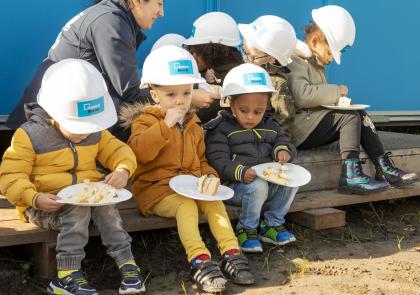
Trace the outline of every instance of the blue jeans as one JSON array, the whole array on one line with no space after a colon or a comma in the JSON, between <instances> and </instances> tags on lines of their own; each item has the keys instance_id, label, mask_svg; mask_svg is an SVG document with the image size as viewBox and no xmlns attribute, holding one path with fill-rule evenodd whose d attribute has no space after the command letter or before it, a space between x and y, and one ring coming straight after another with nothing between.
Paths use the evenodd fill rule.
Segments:
<instances>
[{"instance_id":1,"label":"blue jeans","mask_svg":"<svg viewBox=\"0 0 420 295\"><path fill-rule=\"evenodd\" d=\"M286 187L270 183L262 179L257 177L254 181L248 184L242 183L234 183L230 186L235 192L234 197L225 201L228 204L242 207L237 226L238 230L242 228L250 229L254 229L258 227L262 207L266 201L271 201L271 206L264 214L264 221L269 226L278 226L284 224L285 220L284 218L290 207L299 188Z\"/></svg>"}]
</instances>

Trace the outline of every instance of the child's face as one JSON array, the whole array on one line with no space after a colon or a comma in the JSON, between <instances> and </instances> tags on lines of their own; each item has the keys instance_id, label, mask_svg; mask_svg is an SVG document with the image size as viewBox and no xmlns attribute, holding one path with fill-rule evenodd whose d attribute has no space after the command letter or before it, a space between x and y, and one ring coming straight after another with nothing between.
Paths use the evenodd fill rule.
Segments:
<instances>
[{"instance_id":1,"label":"child's face","mask_svg":"<svg viewBox=\"0 0 420 295\"><path fill-rule=\"evenodd\" d=\"M231 102L231 109L233 114L235 115L236 119L241 126L246 129L251 129L256 127L261 121L267 108L268 100L268 95L265 93L250 93L248 94L243 94L239 96Z\"/></svg>"},{"instance_id":2,"label":"child's face","mask_svg":"<svg viewBox=\"0 0 420 295\"><path fill-rule=\"evenodd\" d=\"M313 37L310 41L309 48L310 46L311 51L315 53L318 58L318 59L322 64L326 65L332 62L333 58L332 54L331 53L330 48L325 38Z\"/></svg>"},{"instance_id":3,"label":"child's face","mask_svg":"<svg viewBox=\"0 0 420 295\"><path fill-rule=\"evenodd\" d=\"M258 49L247 44L246 40L244 38L243 43L243 52L242 50L244 62L251 63L260 66L267 63L273 63L275 62L275 58L263 52Z\"/></svg>"},{"instance_id":4,"label":"child's face","mask_svg":"<svg viewBox=\"0 0 420 295\"><path fill-rule=\"evenodd\" d=\"M155 102L160 105L162 111L165 112L171 108L181 108L186 113L190 108L192 96L192 92L193 86L192 84L186 84L184 85L174 85L153 87L150 91L150 93Z\"/></svg>"},{"instance_id":5,"label":"child's face","mask_svg":"<svg viewBox=\"0 0 420 295\"><path fill-rule=\"evenodd\" d=\"M69 140L74 143L79 143L81 142L89 136L91 134L75 134L70 132L63 127L61 126L59 126L59 129L63 136Z\"/></svg>"}]
</instances>

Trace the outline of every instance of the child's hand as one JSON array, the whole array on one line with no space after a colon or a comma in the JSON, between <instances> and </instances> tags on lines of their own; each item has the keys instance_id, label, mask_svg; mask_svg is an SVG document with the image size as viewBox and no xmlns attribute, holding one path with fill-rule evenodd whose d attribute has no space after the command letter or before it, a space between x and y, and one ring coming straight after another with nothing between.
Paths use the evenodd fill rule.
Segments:
<instances>
[{"instance_id":1,"label":"child's hand","mask_svg":"<svg viewBox=\"0 0 420 295\"><path fill-rule=\"evenodd\" d=\"M106 176L104 182L118 189L124 188L127 184L129 177L129 173L127 170L123 169L116 169L115 171L111 173Z\"/></svg>"},{"instance_id":2,"label":"child's hand","mask_svg":"<svg viewBox=\"0 0 420 295\"><path fill-rule=\"evenodd\" d=\"M254 169L250 168L251 169L246 170L244 177L244 182L246 183L250 183L255 179L256 175L256 171Z\"/></svg>"},{"instance_id":3,"label":"child's hand","mask_svg":"<svg viewBox=\"0 0 420 295\"><path fill-rule=\"evenodd\" d=\"M288 162L291 158L290 153L284 150L280 150L277 154L277 158L279 163L283 165L284 164Z\"/></svg>"},{"instance_id":4,"label":"child's hand","mask_svg":"<svg viewBox=\"0 0 420 295\"><path fill-rule=\"evenodd\" d=\"M177 107L178 108L171 108L166 111L166 115L164 121L166 125L170 128L174 126L178 121L182 120L185 115L186 111L182 109Z\"/></svg>"},{"instance_id":5,"label":"child's hand","mask_svg":"<svg viewBox=\"0 0 420 295\"><path fill-rule=\"evenodd\" d=\"M59 198L56 196L52 194L46 194L42 193L37 196L35 204L37 208L45 212L50 213L56 212L57 210L61 208L64 204L56 202Z\"/></svg>"},{"instance_id":6,"label":"child's hand","mask_svg":"<svg viewBox=\"0 0 420 295\"><path fill-rule=\"evenodd\" d=\"M344 85L339 85L339 92L340 96L346 96L347 98L348 94L348 87Z\"/></svg>"}]
</instances>

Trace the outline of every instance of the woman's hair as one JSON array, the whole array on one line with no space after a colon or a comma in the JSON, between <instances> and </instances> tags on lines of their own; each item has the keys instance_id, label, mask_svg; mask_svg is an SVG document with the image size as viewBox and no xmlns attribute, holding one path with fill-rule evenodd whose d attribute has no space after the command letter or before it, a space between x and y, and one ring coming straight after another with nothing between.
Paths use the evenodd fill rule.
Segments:
<instances>
[{"instance_id":1,"label":"woman's hair","mask_svg":"<svg viewBox=\"0 0 420 295\"><path fill-rule=\"evenodd\" d=\"M215 43L208 43L210 44L188 45L182 46L192 54L196 53L195 54L201 57L201 58L208 68L214 68L221 65L235 63L242 63L242 58L241 54L237 48Z\"/></svg>"},{"instance_id":2,"label":"woman's hair","mask_svg":"<svg viewBox=\"0 0 420 295\"><path fill-rule=\"evenodd\" d=\"M305 28L303 29L306 35L305 37L305 41L309 44L312 39L313 41L313 38L317 38L318 40L327 42L325 36L322 31L319 27L315 22L311 22L311 24L307 26L303 27Z\"/></svg>"}]
</instances>

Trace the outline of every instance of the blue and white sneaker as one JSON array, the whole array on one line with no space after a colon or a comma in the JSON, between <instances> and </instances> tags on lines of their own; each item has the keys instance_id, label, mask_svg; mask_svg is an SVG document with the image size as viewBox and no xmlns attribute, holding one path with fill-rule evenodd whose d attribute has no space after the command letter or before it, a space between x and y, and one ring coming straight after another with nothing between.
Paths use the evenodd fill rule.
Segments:
<instances>
[{"instance_id":1,"label":"blue and white sneaker","mask_svg":"<svg viewBox=\"0 0 420 295\"><path fill-rule=\"evenodd\" d=\"M119 290L119 294L138 294L146 291L143 278L140 272L140 268L136 265L132 264L124 264L120 269L121 277L121 281Z\"/></svg>"},{"instance_id":2,"label":"blue and white sneaker","mask_svg":"<svg viewBox=\"0 0 420 295\"><path fill-rule=\"evenodd\" d=\"M260 221L259 230L260 235L260 239L261 241L277 245L284 245L288 243L296 241L294 234L290 232L282 225L277 226L273 227L266 225L264 221Z\"/></svg>"},{"instance_id":3,"label":"blue and white sneaker","mask_svg":"<svg viewBox=\"0 0 420 295\"><path fill-rule=\"evenodd\" d=\"M96 289L95 289L89 285L82 272L76 271L61 279L58 278L58 276L55 276L47 288L47 293L57 295L95 295L99 294Z\"/></svg>"},{"instance_id":4,"label":"blue and white sneaker","mask_svg":"<svg viewBox=\"0 0 420 295\"><path fill-rule=\"evenodd\" d=\"M262 246L259 240L258 239L258 233L256 229L250 229L240 228L237 233L237 237L241 250L245 253L262 253L263 251Z\"/></svg>"}]
</instances>

